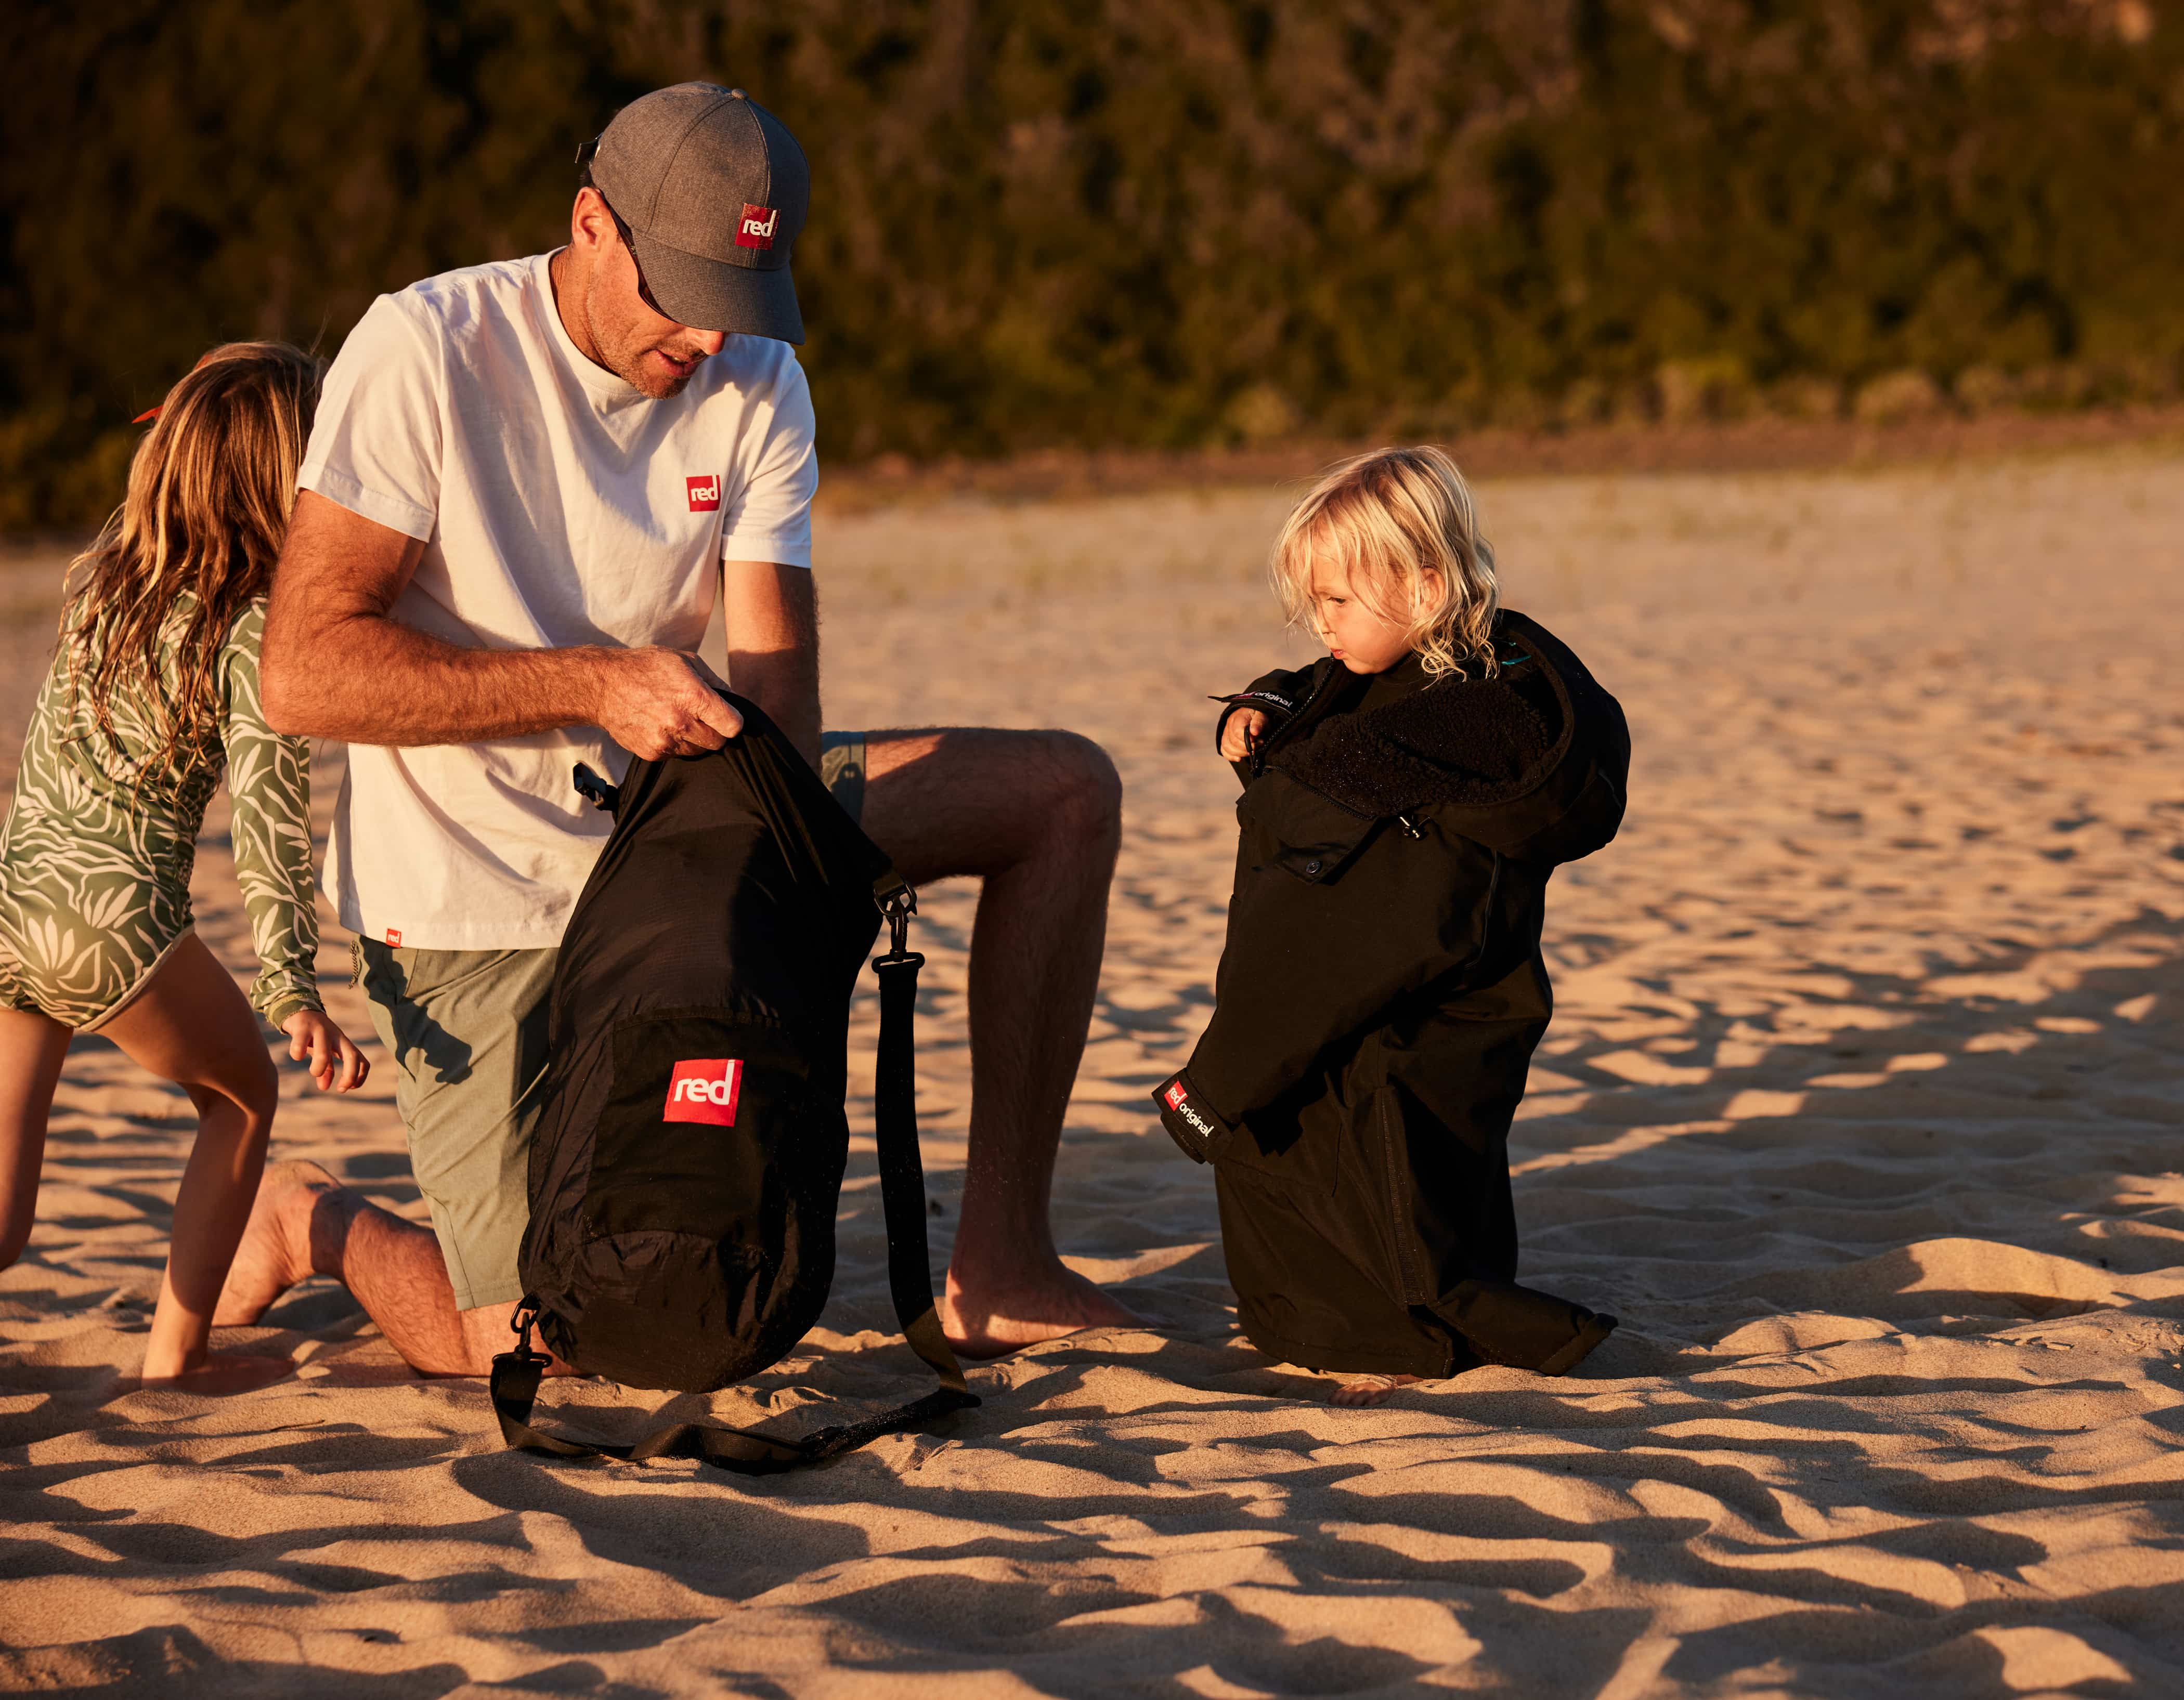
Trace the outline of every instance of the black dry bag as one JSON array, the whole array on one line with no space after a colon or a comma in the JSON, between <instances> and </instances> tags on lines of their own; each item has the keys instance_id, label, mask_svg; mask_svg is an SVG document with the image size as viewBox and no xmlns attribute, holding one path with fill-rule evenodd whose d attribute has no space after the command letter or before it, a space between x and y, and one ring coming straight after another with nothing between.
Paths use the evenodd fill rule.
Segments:
<instances>
[{"instance_id":1,"label":"black dry bag","mask_svg":"<svg viewBox=\"0 0 2184 1700\"><path fill-rule=\"evenodd\" d=\"M911 892L774 725L749 702L733 697L745 730L716 753L634 764L618 789L578 769L578 787L616 816L611 835L571 915L552 983L546 1105L530 1155L530 1225L521 1247L518 1348L494 1361L492 1395L508 1443L559 1455L642 1458L681 1452L753 1475L810 1464L976 1403L942 1334L932 1297L914 1103L911 1029L919 957L904 948ZM847 1007L883 913L893 924L892 949L875 963L883 998L874 1116L893 1300L908 1341L944 1384L916 1402L794 1441L699 1425L675 1425L625 1447L543 1434L529 1419L547 1358L532 1348L531 1328L572 1369L640 1387L710 1392L765 1369L791 1349L818 1318L829 1291L848 1135L844 1112Z\"/></svg>"}]
</instances>

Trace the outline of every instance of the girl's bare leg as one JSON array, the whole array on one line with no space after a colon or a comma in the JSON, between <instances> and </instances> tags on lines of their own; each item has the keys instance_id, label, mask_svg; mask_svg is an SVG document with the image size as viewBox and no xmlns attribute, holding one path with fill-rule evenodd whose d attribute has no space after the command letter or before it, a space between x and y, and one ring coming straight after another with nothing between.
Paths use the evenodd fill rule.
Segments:
<instances>
[{"instance_id":1,"label":"girl's bare leg","mask_svg":"<svg viewBox=\"0 0 2184 1700\"><path fill-rule=\"evenodd\" d=\"M139 1065L182 1086L197 1107L200 1125L176 1203L170 1257L152 1329L143 1373L147 1381L174 1379L204 1369L214 1310L256 1196L277 1097L277 1075L254 1013L226 970L194 934L183 937L142 994L100 1030ZM245 1369L251 1366L231 1360L226 1368Z\"/></svg>"},{"instance_id":2,"label":"girl's bare leg","mask_svg":"<svg viewBox=\"0 0 2184 1700\"><path fill-rule=\"evenodd\" d=\"M71 1028L40 1013L0 1008L0 1269L12 1265L20 1257L31 1231L50 1108L72 1033Z\"/></svg>"}]
</instances>

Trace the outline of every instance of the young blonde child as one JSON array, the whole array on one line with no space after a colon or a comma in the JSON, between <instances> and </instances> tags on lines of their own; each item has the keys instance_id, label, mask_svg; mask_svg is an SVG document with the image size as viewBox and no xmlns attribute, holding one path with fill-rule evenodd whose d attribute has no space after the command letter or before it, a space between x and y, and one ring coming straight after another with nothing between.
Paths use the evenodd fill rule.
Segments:
<instances>
[{"instance_id":1,"label":"young blonde child","mask_svg":"<svg viewBox=\"0 0 2184 1700\"><path fill-rule=\"evenodd\" d=\"M1395 1386L1493 1363L1560 1375L1607 1336L1616 1319L1519 1286L1506 1136L1552 1003L1540 939L1550 872L1609 842L1621 820L1630 747L1620 709L1570 650L1535 622L1501 606L1493 558L1457 466L1438 448L1383 449L1333 468L1295 508L1273 549L1273 581L1285 611L1329 647L1312 667L1270 673L1226 701L1215 739L1243 781L1240 852L1212 1017L1185 1068L1155 1092L1165 1126L1188 1155L1214 1166L1227 1259L1244 1331L1271 1358L1350 1377L1336 1402L1376 1403Z\"/></svg>"},{"instance_id":2,"label":"young blonde child","mask_svg":"<svg viewBox=\"0 0 2184 1700\"><path fill-rule=\"evenodd\" d=\"M307 744L271 731L259 712L258 673L265 597L283 539L320 378L320 363L287 344L257 342L217 347L170 391L133 459L125 503L70 571L58 649L35 708L0 845L0 1269L18 1259L31 1232L50 1106L72 1035L93 1031L190 1095L200 1122L176 1203L171 1246L142 1368L146 1381L219 1380L209 1371L258 1367L207 1353L211 1315L257 1190L276 1099L276 1075L252 1010L283 1032L321 1089L353 1090L366 1078L365 1058L322 1011L317 992ZM197 832L223 774L232 797L234 860L261 968L248 999L193 931L189 887Z\"/></svg>"}]
</instances>

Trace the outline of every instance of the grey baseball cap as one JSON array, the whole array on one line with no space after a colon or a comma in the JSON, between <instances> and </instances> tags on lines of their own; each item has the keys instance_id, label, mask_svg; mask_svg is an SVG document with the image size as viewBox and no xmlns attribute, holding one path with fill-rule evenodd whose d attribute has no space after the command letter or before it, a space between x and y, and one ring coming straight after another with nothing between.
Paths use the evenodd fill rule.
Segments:
<instances>
[{"instance_id":1,"label":"grey baseball cap","mask_svg":"<svg viewBox=\"0 0 2184 1700\"><path fill-rule=\"evenodd\" d=\"M667 316L694 328L764 336L800 345L805 334L790 269L793 246L809 210L809 169L803 151L785 125L739 89L689 81L652 92L621 109L598 140L589 161L592 182L630 234L637 264L655 301Z\"/></svg>"}]
</instances>

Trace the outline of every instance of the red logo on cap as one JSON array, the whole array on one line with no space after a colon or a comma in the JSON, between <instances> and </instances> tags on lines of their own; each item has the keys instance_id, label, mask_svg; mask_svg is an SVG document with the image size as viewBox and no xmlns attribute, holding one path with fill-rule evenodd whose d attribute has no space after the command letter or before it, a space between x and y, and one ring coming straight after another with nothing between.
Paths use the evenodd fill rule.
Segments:
<instances>
[{"instance_id":1,"label":"red logo on cap","mask_svg":"<svg viewBox=\"0 0 2184 1700\"><path fill-rule=\"evenodd\" d=\"M744 203L735 242L737 246L756 249L771 249L777 222L777 209L750 203Z\"/></svg>"},{"instance_id":2,"label":"red logo on cap","mask_svg":"<svg viewBox=\"0 0 2184 1700\"><path fill-rule=\"evenodd\" d=\"M720 503L720 476L716 474L709 476L685 478L689 508L692 512L708 512L718 510Z\"/></svg>"},{"instance_id":3,"label":"red logo on cap","mask_svg":"<svg viewBox=\"0 0 2184 1700\"><path fill-rule=\"evenodd\" d=\"M739 1059L686 1059L674 1064L662 1120L734 1126L742 1064Z\"/></svg>"}]
</instances>

